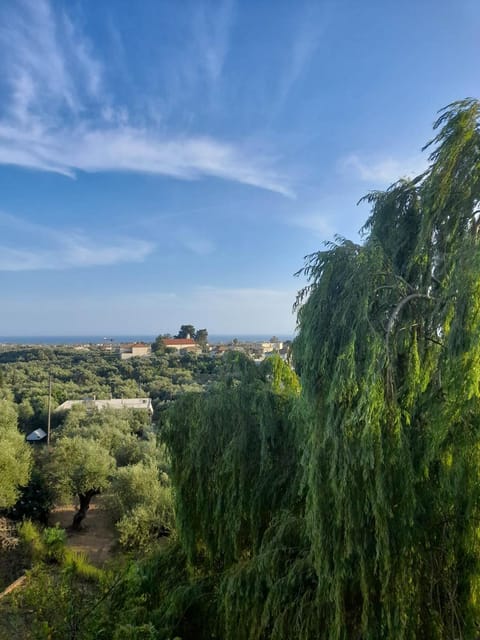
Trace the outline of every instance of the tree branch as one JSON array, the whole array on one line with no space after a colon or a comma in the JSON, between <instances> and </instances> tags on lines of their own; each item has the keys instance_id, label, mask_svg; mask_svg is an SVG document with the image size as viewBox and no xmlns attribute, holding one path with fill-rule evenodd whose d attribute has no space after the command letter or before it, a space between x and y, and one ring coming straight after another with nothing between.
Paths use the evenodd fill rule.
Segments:
<instances>
[{"instance_id":1,"label":"tree branch","mask_svg":"<svg viewBox=\"0 0 480 640\"><path fill-rule=\"evenodd\" d=\"M412 293L405 297L398 303L389 319L386 331L388 341L388 337L392 331L395 323L404 306L413 299L422 298L430 300L433 300L433 298L427 294L419 293Z\"/></svg>"},{"instance_id":2,"label":"tree branch","mask_svg":"<svg viewBox=\"0 0 480 640\"><path fill-rule=\"evenodd\" d=\"M422 298L424 299L433 300L433 298L427 294L419 293L418 292L410 294L405 297L398 303L389 319L387 326L386 333L386 347L387 355L389 352L389 339L394 327L394 325L404 306L414 299Z\"/></svg>"}]
</instances>

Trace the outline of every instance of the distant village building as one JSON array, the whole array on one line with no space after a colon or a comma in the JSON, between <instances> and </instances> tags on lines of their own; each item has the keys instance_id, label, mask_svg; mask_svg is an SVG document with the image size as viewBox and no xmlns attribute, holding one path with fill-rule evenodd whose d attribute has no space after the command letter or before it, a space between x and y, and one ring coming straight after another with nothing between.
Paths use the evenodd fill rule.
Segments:
<instances>
[{"instance_id":1,"label":"distant village building","mask_svg":"<svg viewBox=\"0 0 480 640\"><path fill-rule=\"evenodd\" d=\"M264 353L276 352L280 351L283 347L283 342L282 342L278 340L273 340L275 341L263 342L261 343L261 347Z\"/></svg>"},{"instance_id":2,"label":"distant village building","mask_svg":"<svg viewBox=\"0 0 480 640\"><path fill-rule=\"evenodd\" d=\"M215 345L211 348L210 353L211 356L220 357L222 357L229 349L227 345L223 345L221 344L219 345Z\"/></svg>"},{"instance_id":3,"label":"distant village building","mask_svg":"<svg viewBox=\"0 0 480 640\"><path fill-rule=\"evenodd\" d=\"M226 344L219 344L212 346L210 351L211 355L221 357L227 352L242 352L251 357L257 362L261 362L264 358L277 353L283 358L283 354L286 353L283 342L277 339L271 339L273 340L262 342L242 342L236 341Z\"/></svg>"},{"instance_id":4,"label":"distant village building","mask_svg":"<svg viewBox=\"0 0 480 640\"><path fill-rule=\"evenodd\" d=\"M70 410L75 405L82 405L89 409L104 409L106 408L118 410L124 409L145 410L150 414L153 414L152 402L150 398L111 399L100 400L86 398L88 399L76 400L69 400L64 402L55 409L55 412L62 412Z\"/></svg>"},{"instance_id":5,"label":"distant village building","mask_svg":"<svg viewBox=\"0 0 480 640\"><path fill-rule=\"evenodd\" d=\"M126 344L120 345L120 356L122 360L126 360L135 357L143 357L151 355L151 344L142 343L138 342L139 343Z\"/></svg>"},{"instance_id":6,"label":"distant village building","mask_svg":"<svg viewBox=\"0 0 480 640\"><path fill-rule=\"evenodd\" d=\"M170 349L174 349L178 351L187 351L196 353L200 353L202 350L201 346L192 338L164 338L163 343L165 347Z\"/></svg>"},{"instance_id":7,"label":"distant village building","mask_svg":"<svg viewBox=\"0 0 480 640\"><path fill-rule=\"evenodd\" d=\"M97 345L97 347L101 350L105 352L111 352L115 350L118 350L118 345L114 345L112 341L108 341L110 342L105 342Z\"/></svg>"}]
</instances>

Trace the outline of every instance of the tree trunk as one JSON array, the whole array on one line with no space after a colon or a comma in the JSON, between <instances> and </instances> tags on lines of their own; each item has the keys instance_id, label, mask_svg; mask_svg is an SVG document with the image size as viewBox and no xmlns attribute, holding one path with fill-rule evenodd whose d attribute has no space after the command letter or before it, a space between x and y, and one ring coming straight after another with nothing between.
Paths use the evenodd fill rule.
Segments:
<instances>
[{"instance_id":1,"label":"tree trunk","mask_svg":"<svg viewBox=\"0 0 480 640\"><path fill-rule=\"evenodd\" d=\"M76 530L76 531L80 530L82 521L84 520L87 514L90 504L92 497L101 493L97 490L90 490L83 494L79 494L80 506L73 519L72 525L72 529Z\"/></svg>"}]
</instances>

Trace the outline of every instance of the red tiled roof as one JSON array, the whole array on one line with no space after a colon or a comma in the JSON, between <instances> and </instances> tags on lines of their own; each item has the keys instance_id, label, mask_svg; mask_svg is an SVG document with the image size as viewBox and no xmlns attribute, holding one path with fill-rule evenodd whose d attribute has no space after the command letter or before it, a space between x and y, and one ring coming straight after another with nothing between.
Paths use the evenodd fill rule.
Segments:
<instances>
[{"instance_id":1,"label":"red tiled roof","mask_svg":"<svg viewBox=\"0 0 480 640\"><path fill-rule=\"evenodd\" d=\"M171 346L190 345L194 345L196 344L195 340L190 338L182 339L175 338L173 339L164 339L162 340L165 346Z\"/></svg>"}]
</instances>

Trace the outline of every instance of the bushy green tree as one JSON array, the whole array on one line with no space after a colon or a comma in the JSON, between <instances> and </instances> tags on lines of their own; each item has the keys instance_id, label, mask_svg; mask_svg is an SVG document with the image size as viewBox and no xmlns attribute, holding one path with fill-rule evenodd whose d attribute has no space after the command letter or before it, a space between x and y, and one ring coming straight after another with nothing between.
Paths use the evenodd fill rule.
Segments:
<instances>
[{"instance_id":1,"label":"bushy green tree","mask_svg":"<svg viewBox=\"0 0 480 640\"><path fill-rule=\"evenodd\" d=\"M24 398L18 406L18 414L19 426L23 432L28 433L31 427L33 419L35 415L35 411L30 400L28 398Z\"/></svg>"},{"instance_id":2,"label":"bushy green tree","mask_svg":"<svg viewBox=\"0 0 480 640\"><path fill-rule=\"evenodd\" d=\"M208 333L207 329L201 329L197 330L194 336L195 341L199 344L204 348L207 346L208 340Z\"/></svg>"},{"instance_id":3,"label":"bushy green tree","mask_svg":"<svg viewBox=\"0 0 480 640\"><path fill-rule=\"evenodd\" d=\"M156 446L150 423L150 417L147 411L128 409L91 409L81 405L76 405L69 411L61 429L57 432L65 437L75 437L88 438L94 440L114 457L118 466L122 466L137 462L147 455L152 448Z\"/></svg>"},{"instance_id":4,"label":"bushy green tree","mask_svg":"<svg viewBox=\"0 0 480 640\"><path fill-rule=\"evenodd\" d=\"M165 347L164 340L165 336L159 334L151 345L151 347L152 353L159 354L164 354L165 352Z\"/></svg>"},{"instance_id":5,"label":"bushy green tree","mask_svg":"<svg viewBox=\"0 0 480 640\"><path fill-rule=\"evenodd\" d=\"M13 403L5 399L0 399L0 508L3 509L14 505L19 495L19 488L27 484L29 479L32 465L32 457L30 447L25 441L24 436L17 430L17 413Z\"/></svg>"},{"instance_id":6,"label":"bushy green tree","mask_svg":"<svg viewBox=\"0 0 480 640\"><path fill-rule=\"evenodd\" d=\"M188 325L181 325L181 326L178 333L175 337L175 338L184 339L189 337L193 339L195 335L196 331L194 326L190 324L186 324Z\"/></svg>"},{"instance_id":7,"label":"bushy green tree","mask_svg":"<svg viewBox=\"0 0 480 640\"><path fill-rule=\"evenodd\" d=\"M118 469L113 478L111 489L110 508L113 514L119 534L120 544L127 548L146 550L159 537L169 535L174 527L174 520L173 497L168 475L162 471L155 460L151 459Z\"/></svg>"},{"instance_id":8,"label":"bushy green tree","mask_svg":"<svg viewBox=\"0 0 480 640\"><path fill-rule=\"evenodd\" d=\"M17 501L7 512L8 517L14 520L22 520L27 519L47 525L49 515L54 503L54 492L43 469L44 464L40 466L37 458L31 472L30 479L26 485L22 485Z\"/></svg>"},{"instance_id":9,"label":"bushy green tree","mask_svg":"<svg viewBox=\"0 0 480 640\"><path fill-rule=\"evenodd\" d=\"M71 408L54 442L52 460L50 464L52 483L61 494L78 496L80 508L74 519L73 527L78 528L86 515L92 498L100 493L107 493L106 504L116 520L122 544L126 547L135 548L145 547L161 534L167 535L173 528L173 512L171 490L166 472L168 465L162 448L158 447L147 412L130 410L89 409L80 405Z\"/></svg>"}]
</instances>

